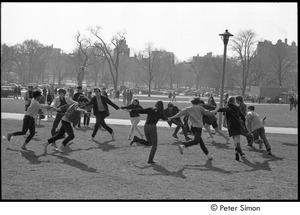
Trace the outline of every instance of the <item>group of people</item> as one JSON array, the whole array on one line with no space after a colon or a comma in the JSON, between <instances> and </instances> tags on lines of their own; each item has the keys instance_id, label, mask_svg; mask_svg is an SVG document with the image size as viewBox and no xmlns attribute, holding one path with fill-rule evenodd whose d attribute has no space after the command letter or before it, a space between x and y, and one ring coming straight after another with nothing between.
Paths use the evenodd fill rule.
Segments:
<instances>
[{"instance_id":1,"label":"group of people","mask_svg":"<svg viewBox=\"0 0 300 215\"><path fill-rule=\"evenodd\" d=\"M35 134L35 120L37 117L39 109L53 110L57 112L51 131L51 137L43 144L45 153L49 144L53 144L58 152L64 152L65 146L76 137L73 128L80 123L80 118L83 114L89 117L93 111L96 121L93 131L89 140L93 142L100 127L111 134L111 140L115 140L114 131L111 127L106 124L105 119L110 115L108 105L118 110L125 110L129 112L131 126L129 131L128 140L131 140L130 145L134 143L139 143L151 148L147 163L151 164L156 163L154 159L157 149L158 141L157 128L157 124L160 119L168 122L169 126L175 123L176 127L172 135L174 138L178 138L177 133L181 127L186 141L178 145L180 153L183 154L184 149L199 144L202 150L209 160L213 159L211 155L206 147L201 135L204 126L209 132L210 125L228 142L232 136L235 146L235 159L238 160L245 155L241 147L241 135L247 136L249 146L252 146L252 142L258 143L261 149L264 142L268 154L271 155L271 149L265 134L264 125L258 114L254 112L254 106L249 106L245 111L245 105L240 97L229 97L225 107L217 107L217 106L212 96L207 105L198 97L194 97L191 101L191 106L179 110L171 101L165 109L162 101L157 101L154 107L143 108L140 104L138 99L133 99L131 103L120 107L113 102L98 88L93 89L95 96L92 97L90 92L87 97L81 92L82 88L78 86L78 92L74 94L73 99L65 98L66 90L62 89L58 90L58 97L50 104L40 104L42 93L38 90L32 90L32 99L27 103L22 130L7 134L7 140L10 141L13 136L24 135L29 130L30 134L25 140L21 148L27 150L26 146ZM227 137L222 131L218 129L217 119L214 115L218 112L224 112L229 135ZM147 114L146 122L144 126L144 134L137 126L140 121L140 114ZM59 147L56 146L55 141L64 138L64 139ZM188 120L189 128L181 120L181 116ZM194 135L192 140L188 135L188 130ZM132 135L136 130L140 137ZM57 127L61 121L61 126L57 131Z\"/></svg>"}]
</instances>

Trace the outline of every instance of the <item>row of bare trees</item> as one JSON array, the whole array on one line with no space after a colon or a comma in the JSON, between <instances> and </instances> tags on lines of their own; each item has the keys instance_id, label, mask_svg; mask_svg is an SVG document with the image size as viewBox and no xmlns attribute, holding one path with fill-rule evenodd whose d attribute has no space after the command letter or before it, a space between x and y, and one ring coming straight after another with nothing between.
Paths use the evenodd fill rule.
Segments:
<instances>
[{"instance_id":1,"label":"row of bare trees","mask_svg":"<svg viewBox=\"0 0 300 215\"><path fill-rule=\"evenodd\" d=\"M97 26L88 29L88 37L78 32L75 38L77 46L71 54L67 54L58 49L40 44L37 40L27 40L20 44L9 46L1 43L1 73L2 79L11 82L27 83L31 82L42 83L53 83L57 81L60 86L65 79L75 77L78 85L82 85L83 81L96 85L103 83L112 85L115 90L120 84L133 83L135 88L146 84L150 96L151 89L190 87L195 86L197 90L202 86L215 88L217 92L220 87L222 68L222 56L214 56L194 57L188 62L178 62L174 54L161 50L155 49L153 43L146 43L145 49L136 53L134 57L130 57L126 49L126 40L125 33L117 32L108 43L104 40L101 26ZM227 58L226 75L226 85L231 87L238 86L243 96L250 85L276 86L283 87L287 85L290 80L289 74L297 68L297 61L289 53L287 47L284 43L273 46L263 54L257 48L256 34L251 30L244 30L235 35L229 43L234 55Z\"/></svg>"}]
</instances>

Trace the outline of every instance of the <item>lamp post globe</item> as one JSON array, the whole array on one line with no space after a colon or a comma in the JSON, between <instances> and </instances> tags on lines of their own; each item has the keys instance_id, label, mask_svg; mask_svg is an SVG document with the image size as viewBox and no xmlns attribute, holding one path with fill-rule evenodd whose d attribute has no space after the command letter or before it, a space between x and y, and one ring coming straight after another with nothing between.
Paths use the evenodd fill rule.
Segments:
<instances>
[{"instance_id":1,"label":"lamp post globe","mask_svg":"<svg viewBox=\"0 0 300 215\"><path fill-rule=\"evenodd\" d=\"M230 36L235 36L230 33L229 33L227 29L226 29L224 33L220 34L219 34L222 38L224 45L223 63L222 79L221 83L220 96L220 108L223 107L223 103L224 89L225 75L226 57L227 46ZM219 120L218 125L219 123L219 128L221 131L222 127L222 113L219 113Z\"/></svg>"}]
</instances>

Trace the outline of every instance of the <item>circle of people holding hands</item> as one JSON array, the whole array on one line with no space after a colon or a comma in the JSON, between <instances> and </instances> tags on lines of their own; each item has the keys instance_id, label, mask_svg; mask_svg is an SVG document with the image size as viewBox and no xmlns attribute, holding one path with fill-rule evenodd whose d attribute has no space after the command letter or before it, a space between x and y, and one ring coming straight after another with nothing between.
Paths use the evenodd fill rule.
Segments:
<instances>
[{"instance_id":1,"label":"circle of people holding hands","mask_svg":"<svg viewBox=\"0 0 300 215\"><path fill-rule=\"evenodd\" d=\"M92 114L96 117L96 122L91 135L88 141L94 141L98 130L107 131L111 136L111 140L115 140L114 130L106 124L105 120L110 114L108 105L117 110L121 110L128 111L131 124L128 137L130 144L137 143L151 148L147 162L150 164L156 163L154 159L158 144L157 124L159 120L167 121L170 127L174 124L176 125L172 137L178 139L177 134L181 128L186 142L179 142L178 146L179 152L183 155L184 150L190 147L198 144L208 160L214 159L209 152L202 138L202 131L204 127L208 131L209 137L213 137L210 127L211 125L217 133L224 138L227 145L232 137L234 144L235 159L238 161L245 156L241 146L241 136L245 136L249 147L254 143L259 144L259 148L262 149L264 144L268 155L272 155L270 145L266 137L264 126L265 117L263 120L256 112L253 105L247 107L243 100L243 96L231 97L225 97L224 103L224 107L218 107L212 96L208 99L207 105L200 97L195 97L190 100L191 105L181 110L170 101L165 109L164 103L160 100L155 103L154 107L149 107L145 108L140 105L139 100L135 98L129 103L120 107L110 100L107 94L103 94L99 88L94 88L94 97L91 91L87 92L87 97L83 94L81 86L77 87L78 92L73 95L72 99L66 96L66 89L58 89L58 96L51 101L47 99L47 104L43 104L43 95L41 91L29 86L28 93L25 94L25 114L23 120L22 130L6 134L9 142L13 136L25 135L29 129L29 134L20 149L27 150L26 147L35 134L35 129L36 121L39 117L42 109L49 111L56 111L56 115L51 128L51 137L43 145L44 153L47 153L47 148L50 144L56 148L56 151L63 153L67 144L75 138L74 127L80 127L81 116L83 115L84 119L84 127L89 127L90 118ZM216 115L219 111L224 114L224 127L227 127L229 136L222 132L219 128ZM140 121L140 114L147 114L144 126L144 134L137 125ZM56 141L63 138L62 142L57 148ZM135 130L139 136L134 135ZM188 137L189 133L193 138ZM62 124L58 129L59 123Z\"/></svg>"}]
</instances>

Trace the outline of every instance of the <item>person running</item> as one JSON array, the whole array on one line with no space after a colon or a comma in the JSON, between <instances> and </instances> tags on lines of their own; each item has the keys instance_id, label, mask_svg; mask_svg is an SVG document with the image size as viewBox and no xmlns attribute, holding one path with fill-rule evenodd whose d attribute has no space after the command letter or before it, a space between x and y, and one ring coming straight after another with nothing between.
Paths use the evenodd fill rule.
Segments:
<instances>
[{"instance_id":1,"label":"person running","mask_svg":"<svg viewBox=\"0 0 300 215\"><path fill-rule=\"evenodd\" d=\"M78 86L77 88L77 92L74 94L73 99L74 101L78 101L79 96L82 95L83 95L83 91L82 86ZM73 125L74 129L76 126L79 128L81 127L80 122L81 124L81 115L78 119L78 122L75 122Z\"/></svg>"},{"instance_id":2,"label":"person running","mask_svg":"<svg viewBox=\"0 0 300 215\"><path fill-rule=\"evenodd\" d=\"M90 118L92 111L92 106L88 106L86 107L87 113L84 114L84 116L83 127L88 128L90 128L89 124L90 122ZM87 92L87 97L89 100L89 102L92 98L92 92L90 91Z\"/></svg>"},{"instance_id":3,"label":"person running","mask_svg":"<svg viewBox=\"0 0 300 215\"><path fill-rule=\"evenodd\" d=\"M178 138L177 134L180 128L182 129L184 135L186 140L192 140L188 137L187 133L186 128L183 124L180 118L178 117L179 118L175 118L168 122L169 126L171 127L173 122L176 126L177 125L172 136L173 137L177 139L179 139ZM180 111L178 107L176 106L171 102L170 103L169 101L168 106L165 110L164 108L164 114L166 117L170 117L175 115Z\"/></svg>"},{"instance_id":4,"label":"person running","mask_svg":"<svg viewBox=\"0 0 300 215\"><path fill-rule=\"evenodd\" d=\"M32 93L33 91L33 87L34 86L30 85L29 84L28 89L25 93L24 97L25 103L25 111L27 111L27 109L30 105L31 101L33 97Z\"/></svg>"},{"instance_id":5,"label":"person running","mask_svg":"<svg viewBox=\"0 0 300 215\"><path fill-rule=\"evenodd\" d=\"M63 153L65 147L69 142L75 138L74 132L72 126L71 122L72 123L76 122L80 117L82 112L87 112L84 109L89 100L83 95L80 95L77 102L70 104L66 104L58 108L58 111L62 111L65 112L65 113L61 120L61 124L62 124L57 134L56 134L49 139L43 144L44 148L44 152L47 153L47 147L50 143L54 143L57 139L62 139L65 133L69 134L68 135L63 141L60 146L55 150Z\"/></svg>"},{"instance_id":6,"label":"person running","mask_svg":"<svg viewBox=\"0 0 300 215\"><path fill-rule=\"evenodd\" d=\"M25 141L21 147L21 149L26 150L27 150L26 146L34 136L35 134L35 120L38 116L38 112L40 108L51 108L51 106L47 104L41 104L40 105L39 100L41 96L41 92L37 90L33 90L32 93L33 98L29 106L26 111L24 116L23 121L22 131L19 131L7 134L7 140L10 141L13 136L25 135L29 129L30 134L29 135L25 140Z\"/></svg>"},{"instance_id":7,"label":"person running","mask_svg":"<svg viewBox=\"0 0 300 215\"><path fill-rule=\"evenodd\" d=\"M254 113L255 108L254 106L250 106L249 105L247 114L245 118L246 118L246 124L248 131L252 133L254 138L254 142L259 144L259 149L262 149L264 143L265 146L267 151L268 155L272 155L270 145L266 137L264 126L264 123L265 117L262 121L259 116L255 111ZM261 139L258 138L260 137Z\"/></svg>"},{"instance_id":8,"label":"person running","mask_svg":"<svg viewBox=\"0 0 300 215\"><path fill-rule=\"evenodd\" d=\"M205 110L202 106L198 105L200 104L200 99L199 97L195 97L191 100L192 106L182 109L175 115L171 117L169 117L169 121L175 118L187 115L189 115L189 119L191 123L191 130L194 135L194 139L190 141L186 142L182 142L184 143L178 145L180 153L183 155L183 149L191 146L196 145L199 143L202 150L209 160L213 159L205 145L201 136L202 132L203 124L203 115L208 115L212 112ZM212 113L214 113L213 110Z\"/></svg>"},{"instance_id":9,"label":"person running","mask_svg":"<svg viewBox=\"0 0 300 215\"><path fill-rule=\"evenodd\" d=\"M240 141L240 135L243 135L245 132L243 125L242 127L242 122L241 120L245 121L245 117L244 117L236 103L236 101L235 97L231 97L228 99L228 103L226 107L222 107L217 110L217 112L224 112L227 120L227 127L229 134L229 136L233 138L235 146L235 158L238 162L240 160L239 155L244 158L245 154L242 151Z\"/></svg>"},{"instance_id":10,"label":"person running","mask_svg":"<svg viewBox=\"0 0 300 215\"><path fill-rule=\"evenodd\" d=\"M53 100L53 102L51 104L52 107L58 108L67 104L72 104L76 102L71 99L64 96L66 95L66 89L59 89L58 92L59 96ZM51 135L54 136L57 132L56 130L59 124L65 113L65 111L59 110L58 110L52 126L51 131Z\"/></svg>"},{"instance_id":11,"label":"person running","mask_svg":"<svg viewBox=\"0 0 300 215\"><path fill-rule=\"evenodd\" d=\"M129 133L128 140L131 140L131 136L133 135L134 130L136 130L143 140L144 138L144 136L141 130L137 126L140 121L140 114L136 112L135 112L131 110L142 109L142 107L139 103L139 100L135 98L130 105L126 106L122 106L121 109L126 110L130 111L129 112L131 124L130 132Z\"/></svg>"},{"instance_id":12,"label":"person running","mask_svg":"<svg viewBox=\"0 0 300 215\"><path fill-rule=\"evenodd\" d=\"M242 96L237 96L236 98L236 102L243 116L246 117L247 113L247 105L244 103L243 98ZM242 135L246 137L248 144L248 146L252 147L253 142L253 138L250 132L249 133L246 127L245 121L243 119L242 124L242 125L245 129L244 128L245 133L243 134Z\"/></svg>"},{"instance_id":13,"label":"person running","mask_svg":"<svg viewBox=\"0 0 300 215\"><path fill-rule=\"evenodd\" d=\"M157 134L157 129L156 125L160 118L161 119L166 121L169 119L164 115L163 111L164 109L163 102L161 101L157 101L155 105L155 107L151 107L143 109L135 109L131 111L136 112L140 114L147 114L147 118L144 127L144 132L146 139L146 140L138 138L139 137L135 136L134 137L130 144L131 145L135 142L142 144L146 146L152 146L147 163L149 164L153 164L155 163L154 158L157 148L158 141Z\"/></svg>"},{"instance_id":14,"label":"person running","mask_svg":"<svg viewBox=\"0 0 300 215\"><path fill-rule=\"evenodd\" d=\"M87 105L88 106L92 105L93 107L93 112L96 118L96 124L95 124L93 132L90 138L88 139L91 141L95 141L94 137L95 137L98 131L99 127L100 126L110 133L113 141L114 139L114 133L113 129L106 124L105 119L109 114L108 104L115 108L117 110L120 108L108 98L104 96L101 95L101 92L99 88L96 88L94 89L95 95Z\"/></svg>"},{"instance_id":15,"label":"person running","mask_svg":"<svg viewBox=\"0 0 300 215\"><path fill-rule=\"evenodd\" d=\"M212 113L208 115L203 115L203 120L204 126L208 132L210 136L210 138L213 138L213 136L210 130L210 124L214 129L217 133L218 133L224 138L225 138L227 144L229 142L230 138L225 135L218 127L217 121L217 117ZM205 102L202 100L200 100L200 105L203 107L207 110L208 110L212 109L210 105L205 105ZM214 109L215 111L216 106L213 107L215 107Z\"/></svg>"}]
</instances>

